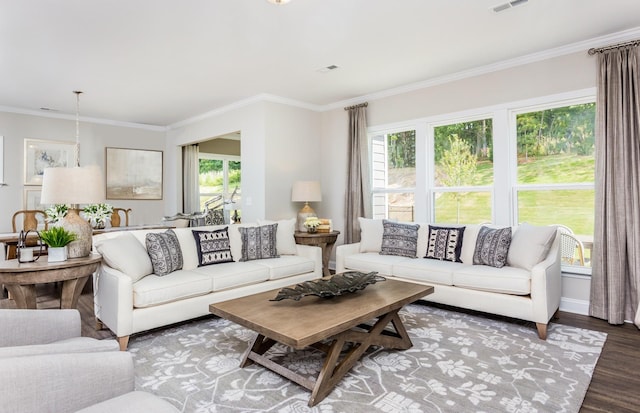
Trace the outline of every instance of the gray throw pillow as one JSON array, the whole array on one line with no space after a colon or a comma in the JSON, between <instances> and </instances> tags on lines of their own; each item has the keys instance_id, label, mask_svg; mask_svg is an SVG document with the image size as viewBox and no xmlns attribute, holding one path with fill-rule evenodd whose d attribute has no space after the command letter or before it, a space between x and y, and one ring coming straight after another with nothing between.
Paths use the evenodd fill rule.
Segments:
<instances>
[{"instance_id":1,"label":"gray throw pillow","mask_svg":"<svg viewBox=\"0 0 640 413\"><path fill-rule=\"evenodd\" d=\"M278 258L276 236L278 223L255 227L238 227L241 236L242 246L240 261L246 261L271 258Z\"/></svg>"},{"instance_id":2,"label":"gray throw pillow","mask_svg":"<svg viewBox=\"0 0 640 413\"><path fill-rule=\"evenodd\" d=\"M465 227L439 227L429 225L429 230L427 250L424 258L443 260L454 262L462 262L460 258Z\"/></svg>"},{"instance_id":3,"label":"gray throw pillow","mask_svg":"<svg viewBox=\"0 0 640 413\"><path fill-rule=\"evenodd\" d=\"M183 265L183 259L181 250L178 239L174 231L170 229L163 233L150 233L146 234L145 243L152 265L154 273L159 276L163 276L177 270L182 269Z\"/></svg>"},{"instance_id":4,"label":"gray throw pillow","mask_svg":"<svg viewBox=\"0 0 640 413\"><path fill-rule=\"evenodd\" d=\"M498 268L503 267L506 263L511 239L512 229L509 227L498 229L494 229L484 226L480 228L477 239L473 259L473 264L487 265Z\"/></svg>"},{"instance_id":5,"label":"gray throw pillow","mask_svg":"<svg viewBox=\"0 0 640 413\"><path fill-rule=\"evenodd\" d=\"M229 236L228 233L228 226L222 229L211 231L201 231L191 230L196 242L199 264L198 266L203 266L234 261L231 253Z\"/></svg>"},{"instance_id":6,"label":"gray throw pillow","mask_svg":"<svg viewBox=\"0 0 640 413\"><path fill-rule=\"evenodd\" d=\"M416 258L417 248L418 230L420 226L416 224L399 223L387 220L383 220L383 234L380 255L392 255Z\"/></svg>"}]
</instances>

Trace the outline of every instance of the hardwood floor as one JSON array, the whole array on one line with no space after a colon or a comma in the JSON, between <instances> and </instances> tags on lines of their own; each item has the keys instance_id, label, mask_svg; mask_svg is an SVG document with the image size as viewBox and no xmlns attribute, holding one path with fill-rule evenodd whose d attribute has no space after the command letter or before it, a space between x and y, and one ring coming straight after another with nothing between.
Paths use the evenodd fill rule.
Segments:
<instances>
[{"instance_id":1,"label":"hardwood floor","mask_svg":"<svg viewBox=\"0 0 640 413\"><path fill-rule=\"evenodd\" d=\"M613 326L604 321L586 316L569 313L560 312L559 318L556 322L566 325L606 332L608 336L605 345L594 372L592 380L580 412L585 413L604 412L627 413L636 413L640 411L640 397L638 396L640 387L640 332L633 324L627 324L620 326ZM108 329L96 331L93 307L93 294L89 284L83 292L78 305L82 319L82 335L103 339L115 337ZM38 288L38 308L58 308L60 292L52 284L43 286ZM0 309L7 308L15 308L14 302L2 296L0 300ZM535 328L534 323L526 323L531 324L531 328ZM485 315L489 317L501 318L496 316ZM523 322L510 320L514 322Z\"/></svg>"}]
</instances>

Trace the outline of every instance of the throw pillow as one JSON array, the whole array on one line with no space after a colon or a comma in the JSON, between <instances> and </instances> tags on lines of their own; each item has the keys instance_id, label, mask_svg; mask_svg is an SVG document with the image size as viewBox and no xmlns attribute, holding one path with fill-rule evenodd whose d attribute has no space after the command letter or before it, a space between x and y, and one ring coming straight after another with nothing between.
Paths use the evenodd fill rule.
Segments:
<instances>
[{"instance_id":1,"label":"throw pillow","mask_svg":"<svg viewBox=\"0 0 640 413\"><path fill-rule=\"evenodd\" d=\"M556 226L534 226L524 223L518 227L513 236L509 250L507 261L508 265L525 269L530 270L547 256L556 236L557 230Z\"/></svg>"},{"instance_id":2,"label":"throw pillow","mask_svg":"<svg viewBox=\"0 0 640 413\"><path fill-rule=\"evenodd\" d=\"M130 233L123 233L122 235L99 242L95 243L96 250L101 254L103 259L108 266L117 270L131 277L132 282L137 282L145 276L152 273L153 269L151 261L144 246Z\"/></svg>"},{"instance_id":3,"label":"throw pillow","mask_svg":"<svg viewBox=\"0 0 640 413\"><path fill-rule=\"evenodd\" d=\"M183 257L178 239L174 231L170 229L163 233L150 233L146 234L145 242L148 254L151 260L154 273L159 276L163 276L182 268L183 264Z\"/></svg>"},{"instance_id":4,"label":"throw pillow","mask_svg":"<svg viewBox=\"0 0 640 413\"><path fill-rule=\"evenodd\" d=\"M228 226L222 229L211 231L199 231L191 230L196 242L198 255L199 267L209 265L228 262L233 262L233 258L231 253L229 236L228 233Z\"/></svg>"},{"instance_id":5,"label":"throw pillow","mask_svg":"<svg viewBox=\"0 0 640 413\"><path fill-rule=\"evenodd\" d=\"M487 265L492 267L501 268L506 264L511 238L512 229L509 227L498 229L494 229L482 226L479 231L473 258L473 264Z\"/></svg>"},{"instance_id":6,"label":"throw pillow","mask_svg":"<svg viewBox=\"0 0 640 413\"><path fill-rule=\"evenodd\" d=\"M241 257L239 261L246 261L271 258L278 258L277 247L277 223L273 224L255 227L242 227L238 228L240 232L242 243Z\"/></svg>"},{"instance_id":7,"label":"throw pillow","mask_svg":"<svg viewBox=\"0 0 640 413\"><path fill-rule=\"evenodd\" d=\"M294 234L296 226L296 218L286 220L280 220L276 221L262 220L257 221L258 225L268 225L276 223L278 224L276 238L277 255L297 255L297 249Z\"/></svg>"},{"instance_id":8,"label":"throw pillow","mask_svg":"<svg viewBox=\"0 0 640 413\"><path fill-rule=\"evenodd\" d=\"M386 220L383 220L383 234L380 255L392 255L416 258L418 233L419 225L394 222Z\"/></svg>"},{"instance_id":9,"label":"throw pillow","mask_svg":"<svg viewBox=\"0 0 640 413\"><path fill-rule=\"evenodd\" d=\"M462 262L460 258L461 254L462 244L465 227L439 227L429 225L428 243L425 258L444 260L454 262Z\"/></svg>"},{"instance_id":10,"label":"throw pillow","mask_svg":"<svg viewBox=\"0 0 640 413\"><path fill-rule=\"evenodd\" d=\"M361 232L360 247L360 252L374 252L379 253L381 250L383 231L383 223L381 219L371 219L359 217L358 219Z\"/></svg>"}]
</instances>

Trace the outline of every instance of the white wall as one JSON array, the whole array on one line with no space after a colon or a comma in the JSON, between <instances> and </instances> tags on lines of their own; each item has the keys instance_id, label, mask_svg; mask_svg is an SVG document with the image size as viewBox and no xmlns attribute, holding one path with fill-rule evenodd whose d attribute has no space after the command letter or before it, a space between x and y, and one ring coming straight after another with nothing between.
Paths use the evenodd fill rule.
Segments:
<instances>
[{"instance_id":1,"label":"white wall","mask_svg":"<svg viewBox=\"0 0 640 413\"><path fill-rule=\"evenodd\" d=\"M0 232L11 232L11 217L15 211L23 209L24 177L24 138L75 142L75 121L28 115L0 112L0 135L4 135L4 168L5 182L9 185L0 188ZM91 123L80 121L80 159L81 165L98 164L104 173L105 155L105 147L164 150L164 132L142 129ZM107 202L117 207L132 208L131 225L158 223L162 217L164 209L164 201L107 200Z\"/></svg>"},{"instance_id":2,"label":"white wall","mask_svg":"<svg viewBox=\"0 0 640 413\"><path fill-rule=\"evenodd\" d=\"M451 113L516 101L596 87L595 59L585 52L555 58L467 78L393 96L376 99L369 99L367 113L369 127L406 122L410 120ZM326 198L322 206L328 216L332 218L335 228L344 232L344 201L347 169L348 113L340 108L322 114L322 163L332 167L323 168L322 183ZM589 300L589 277L572 278L563 282L563 296L579 303ZM343 243L342 233L338 240L338 244Z\"/></svg>"}]
</instances>

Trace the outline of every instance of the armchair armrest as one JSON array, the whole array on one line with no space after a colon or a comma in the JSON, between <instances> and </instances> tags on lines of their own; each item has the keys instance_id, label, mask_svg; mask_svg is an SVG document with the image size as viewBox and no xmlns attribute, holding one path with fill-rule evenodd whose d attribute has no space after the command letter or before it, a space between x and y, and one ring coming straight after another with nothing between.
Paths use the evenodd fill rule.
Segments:
<instances>
[{"instance_id":1,"label":"armchair armrest","mask_svg":"<svg viewBox=\"0 0 640 413\"><path fill-rule=\"evenodd\" d=\"M296 244L297 255L303 257L311 259L315 262L314 271L319 279L323 274L322 265L322 249L316 246Z\"/></svg>"},{"instance_id":2,"label":"armchair armrest","mask_svg":"<svg viewBox=\"0 0 640 413\"><path fill-rule=\"evenodd\" d=\"M65 339L81 336L81 324L80 315L78 311L74 309L54 310L19 310L0 310L0 323L5 333L0 335L0 347L16 346L38 344L46 344Z\"/></svg>"},{"instance_id":3,"label":"armchair armrest","mask_svg":"<svg viewBox=\"0 0 640 413\"><path fill-rule=\"evenodd\" d=\"M2 360L2 375L0 375L0 387L3 393L2 402L2 411L28 412L72 412L134 390L134 374L132 356L126 352L104 352L96 354L63 354L8 358Z\"/></svg>"}]
</instances>

